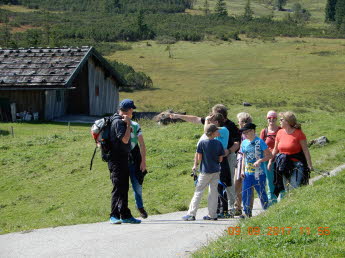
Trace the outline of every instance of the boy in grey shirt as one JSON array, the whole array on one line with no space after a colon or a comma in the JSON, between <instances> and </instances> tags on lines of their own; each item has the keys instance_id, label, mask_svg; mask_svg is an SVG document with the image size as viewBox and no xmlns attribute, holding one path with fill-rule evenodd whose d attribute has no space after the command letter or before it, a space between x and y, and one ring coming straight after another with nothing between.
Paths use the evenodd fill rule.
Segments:
<instances>
[{"instance_id":1,"label":"boy in grey shirt","mask_svg":"<svg viewBox=\"0 0 345 258\"><path fill-rule=\"evenodd\" d=\"M215 124L210 124L205 127L205 133L208 139L201 140L198 144L196 152L198 157L197 161L201 162L200 167L200 173L194 194L194 195L191 201L187 215L183 216L182 219L186 221L191 221L195 220L196 213L200 203L203 192L208 185L210 185L209 189L208 200L208 215L203 217L204 220L217 220L217 205L218 193L217 189L220 171L220 163L223 159L224 151L222 144L218 141L213 138L219 136L218 128ZM195 168L197 164L193 167Z\"/></svg>"}]
</instances>

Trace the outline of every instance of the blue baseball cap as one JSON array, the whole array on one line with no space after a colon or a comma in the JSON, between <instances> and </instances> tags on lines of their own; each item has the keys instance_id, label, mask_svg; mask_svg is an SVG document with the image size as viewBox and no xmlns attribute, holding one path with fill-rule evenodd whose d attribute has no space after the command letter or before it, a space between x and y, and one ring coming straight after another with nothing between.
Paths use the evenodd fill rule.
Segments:
<instances>
[{"instance_id":1,"label":"blue baseball cap","mask_svg":"<svg viewBox=\"0 0 345 258\"><path fill-rule=\"evenodd\" d=\"M133 100L129 99L125 99L121 101L119 105L120 108L127 109L136 109L136 105L135 107Z\"/></svg>"}]
</instances>

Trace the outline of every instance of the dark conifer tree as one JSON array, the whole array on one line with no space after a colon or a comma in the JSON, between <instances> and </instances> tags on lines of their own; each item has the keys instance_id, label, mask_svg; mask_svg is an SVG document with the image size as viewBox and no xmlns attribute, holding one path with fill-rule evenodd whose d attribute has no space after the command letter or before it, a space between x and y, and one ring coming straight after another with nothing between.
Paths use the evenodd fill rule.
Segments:
<instances>
[{"instance_id":1,"label":"dark conifer tree","mask_svg":"<svg viewBox=\"0 0 345 258\"><path fill-rule=\"evenodd\" d=\"M243 15L245 19L246 20L248 21L253 19L253 15L254 13L252 9L251 8L250 4L250 0L247 0L247 2L245 8L244 15Z\"/></svg>"},{"instance_id":2,"label":"dark conifer tree","mask_svg":"<svg viewBox=\"0 0 345 258\"><path fill-rule=\"evenodd\" d=\"M335 21L335 11L337 0L328 0L326 5L325 12L325 20L326 22L330 22Z\"/></svg>"},{"instance_id":3,"label":"dark conifer tree","mask_svg":"<svg viewBox=\"0 0 345 258\"><path fill-rule=\"evenodd\" d=\"M275 0L275 5L276 9L281 11L282 9L283 11L283 8L287 2L287 0Z\"/></svg>"},{"instance_id":4,"label":"dark conifer tree","mask_svg":"<svg viewBox=\"0 0 345 258\"><path fill-rule=\"evenodd\" d=\"M344 21L345 23L345 0L337 0L335 11L335 20L338 27L339 28Z\"/></svg>"},{"instance_id":5,"label":"dark conifer tree","mask_svg":"<svg viewBox=\"0 0 345 258\"><path fill-rule=\"evenodd\" d=\"M218 0L216 4L215 10L215 14L219 16L227 16L228 14L225 1L223 0Z\"/></svg>"}]
</instances>

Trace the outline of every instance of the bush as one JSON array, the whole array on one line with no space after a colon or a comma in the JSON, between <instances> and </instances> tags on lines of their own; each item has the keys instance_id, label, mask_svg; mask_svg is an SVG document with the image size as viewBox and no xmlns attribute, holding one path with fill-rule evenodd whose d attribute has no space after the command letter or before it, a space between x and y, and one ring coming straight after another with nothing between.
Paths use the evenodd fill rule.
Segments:
<instances>
[{"instance_id":1,"label":"bush","mask_svg":"<svg viewBox=\"0 0 345 258\"><path fill-rule=\"evenodd\" d=\"M159 36L155 38L156 42L159 44L172 44L176 43L176 38L171 36L163 35L164 36Z\"/></svg>"},{"instance_id":2,"label":"bush","mask_svg":"<svg viewBox=\"0 0 345 258\"><path fill-rule=\"evenodd\" d=\"M109 62L113 67L117 73L118 73L120 78L121 84L123 84L123 88L122 90L126 91L134 89L140 89L151 88L153 85L152 79L149 76L142 72L137 72L130 66L119 62L113 61L109 61Z\"/></svg>"}]
</instances>

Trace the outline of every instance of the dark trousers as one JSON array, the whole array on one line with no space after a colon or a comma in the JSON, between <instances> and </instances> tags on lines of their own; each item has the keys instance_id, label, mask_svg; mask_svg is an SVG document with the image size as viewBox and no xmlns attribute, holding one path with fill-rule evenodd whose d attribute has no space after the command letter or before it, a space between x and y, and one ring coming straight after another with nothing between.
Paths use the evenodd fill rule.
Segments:
<instances>
[{"instance_id":1,"label":"dark trousers","mask_svg":"<svg viewBox=\"0 0 345 258\"><path fill-rule=\"evenodd\" d=\"M110 171L110 178L113 184L113 188L111 194L111 211L110 215L119 219L127 219L132 217L130 209L128 207L128 200L129 178L128 155L118 155L116 158L108 162L108 167Z\"/></svg>"},{"instance_id":2,"label":"dark trousers","mask_svg":"<svg viewBox=\"0 0 345 258\"><path fill-rule=\"evenodd\" d=\"M219 195L218 196L218 200L217 213L223 213L228 211L228 198L226 192L226 187L228 187L232 185L230 169L229 164L227 158L224 158L222 162L220 163L221 167L220 178L220 182L223 184L218 184L218 191Z\"/></svg>"},{"instance_id":3,"label":"dark trousers","mask_svg":"<svg viewBox=\"0 0 345 258\"><path fill-rule=\"evenodd\" d=\"M218 202L217 213L220 214L218 213L224 214L222 213L228 212L228 200L226 190L225 192L226 188L223 185L219 184L218 184Z\"/></svg>"}]
</instances>

